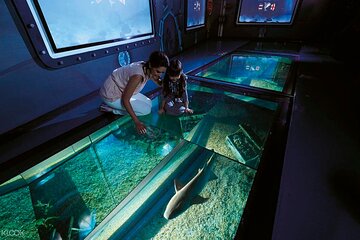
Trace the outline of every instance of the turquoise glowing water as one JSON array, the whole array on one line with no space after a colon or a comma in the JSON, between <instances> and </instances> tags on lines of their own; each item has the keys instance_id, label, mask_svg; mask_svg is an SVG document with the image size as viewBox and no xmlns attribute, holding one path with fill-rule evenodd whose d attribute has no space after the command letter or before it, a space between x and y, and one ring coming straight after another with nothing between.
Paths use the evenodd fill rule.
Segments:
<instances>
[{"instance_id":1,"label":"turquoise glowing water","mask_svg":"<svg viewBox=\"0 0 360 240\"><path fill-rule=\"evenodd\" d=\"M140 119L148 125L148 133L143 136L137 134L129 117L124 117L112 124L77 143L56 156L31 169L0 187L2 194L0 198L0 220L2 228L10 230L19 229L32 239L49 238L59 233L63 238L80 239L89 234L93 238L106 239L112 236L121 236L121 239L206 239L210 237L216 239L230 239L235 236L261 157L263 146L265 144L278 104L189 84L190 107L194 109L194 114L179 117L161 116L157 114L157 99L154 100L154 112ZM173 179L179 179L185 184L190 181L209 158L213 149L215 153L214 162L209 170L215 174L216 179L211 179L198 189L199 196L207 199L205 203L191 205L170 221L162 217L167 203L174 194ZM4 191L13 186L14 191Z\"/></svg>"},{"instance_id":2,"label":"turquoise glowing water","mask_svg":"<svg viewBox=\"0 0 360 240\"><path fill-rule=\"evenodd\" d=\"M278 92L282 92L289 76L290 70L293 60L289 57L250 53L234 53L196 73L195 75L202 77L219 81L232 83L256 88L272 90Z\"/></svg>"}]
</instances>

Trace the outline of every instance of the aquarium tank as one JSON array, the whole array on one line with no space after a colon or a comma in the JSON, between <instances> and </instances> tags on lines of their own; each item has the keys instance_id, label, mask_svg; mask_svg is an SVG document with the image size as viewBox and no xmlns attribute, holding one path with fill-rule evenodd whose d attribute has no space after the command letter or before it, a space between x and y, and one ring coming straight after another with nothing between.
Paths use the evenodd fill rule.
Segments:
<instances>
[{"instance_id":1,"label":"aquarium tank","mask_svg":"<svg viewBox=\"0 0 360 240\"><path fill-rule=\"evenodd\" d=\"M129 115L122 117L75 143L10 180L0 185L0 219L3 237L21 237L31 239L213 239L234 239L239 226L262 158L262 153L278 108L277 103L189 83L188 88L190 105L195 114L176 117L167 115L158 115L156 111L159 101L158 97L154 98L152 115L138 117L147 125L147 134L138 135Z\"/></svg>"}]
</instances>

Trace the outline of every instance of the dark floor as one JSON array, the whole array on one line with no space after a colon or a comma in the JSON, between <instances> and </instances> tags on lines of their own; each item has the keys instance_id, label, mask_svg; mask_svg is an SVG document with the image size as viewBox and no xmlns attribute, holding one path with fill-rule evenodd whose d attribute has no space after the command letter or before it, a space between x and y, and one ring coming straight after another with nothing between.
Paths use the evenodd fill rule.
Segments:
<instances>
[{"instance_id":1,"label":"dark floor","mask_svg":"<svg viewBox=\"0 0 360 240\"><path fill-rule=\"evenodd\" d=\"M360 163L359 117L355 116L359 106L359 101L355 94L360 85L358 81L360 76L351 73L352 69L347 69L346 65L335 61L324 52L315 47L303 46L299 49L289 48L290 54L299 54L299 66L294 101L282 174L277 207L272 236L275 240L314 239L360 239ZM101 99L94 92L78 102L57 110L26 125L0 136L1 146L0 172L1 182L19 173L30 166L55 153L58 148L65 147L85 136L91 131L98 129L112 121L115 117L100 113L97 109ZM197 48L189 49L179 56L184 63L186 73L209 62L245 44L245 42L226 41L228 42L208 42ZM71 138L67 132L81 127L78 139ZM286 48L278 46L273 51L286 52ZM45 145L57 146L45 151ZM198 61L200 55L202 60Z\"/></svg>"},{"instance_id":2,"label":"dark floor","mask_svg":"<svg viewBox=\"0 0 360 240\"><path fill-rule=\"evenodd\" d=\"M301 62L300 75L297 82L295 98L282 174L277 211L273 233L273 239L279 240L314 239L360 239L360 157L359 118L356 112L359 108L359 101L355 94L359 86L359 76L352 73L353 69L347 68L347 64L333 62L325 55L315 53L307 53L305 48L300 60Z\"/></svg>"}]
</instances>

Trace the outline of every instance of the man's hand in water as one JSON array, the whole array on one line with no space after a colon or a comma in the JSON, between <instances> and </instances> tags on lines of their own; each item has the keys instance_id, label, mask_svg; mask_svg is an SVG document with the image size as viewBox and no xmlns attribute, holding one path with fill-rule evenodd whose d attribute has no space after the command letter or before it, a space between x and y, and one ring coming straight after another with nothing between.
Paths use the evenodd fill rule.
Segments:
<instances>
[{"instance_id":1,"label":"man's hand in water","mask_svg":"<svg viewBox=\"0 0 360 240\"><path fill-rule=\"evenodd\" d=\"M142 135L145 134L146 134L146 127L143 123L139 121L140 122L135 122L137 132Z\"/></svg>"}]
</instances>

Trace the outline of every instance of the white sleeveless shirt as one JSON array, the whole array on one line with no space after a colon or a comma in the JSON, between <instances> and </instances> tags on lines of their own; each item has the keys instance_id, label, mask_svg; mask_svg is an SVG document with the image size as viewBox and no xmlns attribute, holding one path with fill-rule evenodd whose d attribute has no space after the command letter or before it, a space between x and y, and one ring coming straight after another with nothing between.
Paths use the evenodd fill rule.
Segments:
<instances>
[{"instance_id":1,"label":"white sleeveless shirt","mask_svg":"<svg viewBox=\"0 0 360 240\"><path fill-rule=\"evenodd\" d=\"M124 90L129 81L130 77L134 75L139 75L143 77L143 81L138 85L134 92L134 95L140 92L144 87L146 83L149 79L145 74L143 70L144 62L140 61L138 62L134 62L129 65L115 69L109 77L105 81L100 91L100 96L107 100L112 102L118 99L121 99Z\"/></svg>"}]
</instances>

